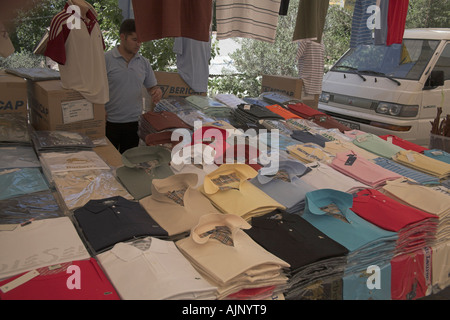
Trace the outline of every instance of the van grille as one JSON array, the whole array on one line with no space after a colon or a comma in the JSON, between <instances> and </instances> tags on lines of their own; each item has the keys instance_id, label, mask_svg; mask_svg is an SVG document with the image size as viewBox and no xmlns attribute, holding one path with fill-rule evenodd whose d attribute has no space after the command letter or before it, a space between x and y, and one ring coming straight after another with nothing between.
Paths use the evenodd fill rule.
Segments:
<instances>
[{"instance_id":1,"label":"van grille","mask_svg":"<svg viewBox=\"0 0 450 320\"><path fill-rule=\"evenodd\" d=\"M374 101L370 99L366 99L352 96L330 93L330 97L329 102L352 106L367 109L375 110L379 102L380 101Z\"/></svg>"}]
</instances>

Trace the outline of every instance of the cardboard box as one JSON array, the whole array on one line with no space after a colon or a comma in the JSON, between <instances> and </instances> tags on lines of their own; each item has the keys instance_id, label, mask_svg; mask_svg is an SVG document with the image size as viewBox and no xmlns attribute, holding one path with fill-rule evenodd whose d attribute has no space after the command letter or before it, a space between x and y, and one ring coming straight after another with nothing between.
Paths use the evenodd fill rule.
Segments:
<instances>
[{"instance_id":1,"label":"cardboard box","mask_svg":"<svg viewBox=\"0 0 450 320\"><path fill-rule=\"evenodd\" d=\"M6 73L4 70L0 70L0 113L18 113L22 114L28 118L28 110L27 87L27 81L23 78L10 74Z\"/></svg>"},{"instance_id":2,"label":"cardboard box","mask_svg":"<svg viewBox=\"0 0 450 320\"><path fill-rule=\"evenodd\" d=\"M166 98L172 96L176 96L185 97L193 95L201 95L206 96L206 92L200 93L201 92L196 92L192 89L189 86L182 78L178 73L174 72L169 72L155 71L155 75L159 86L160 86L163 94L162 98Z\"/></svg>"},{"instance_id":3,"label":"cardboard box","mask_svg":"<svg viewBox=\"0 0 450 320\"><path fill-rule=\"evenodd\" d=\"M105 108L103 104L93 104L87 100L77 91L63 88L60 80L50 80L48 81L42 81L32 82L30 88L30 110L31 115L30 117L31 123L36 130L51 130L56 131L58 130L84 133L92 139L97 139L105 136Z\"/></svg>"},{"instance_id":4,"label":"cardboard box","mask_svg":"<svg viewBox=\"0 0 450 320\"><path fill-rule=\"evenodd\" d=\"M303 90L303 83L302 79L288 76L262 75L262 84L261 93L266 92L278 92L292 97L300 100L304 103L313 108L317 109L318 105L319 95L306 95Z\"/></svg>"}]
</instances>

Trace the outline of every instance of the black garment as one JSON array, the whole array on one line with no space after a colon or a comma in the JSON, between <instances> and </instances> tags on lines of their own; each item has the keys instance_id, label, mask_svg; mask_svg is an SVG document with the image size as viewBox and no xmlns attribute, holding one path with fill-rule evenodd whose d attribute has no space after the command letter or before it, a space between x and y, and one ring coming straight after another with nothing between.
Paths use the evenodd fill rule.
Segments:
<instances>
[{"instance_id":1,"label":"black garment","mask_svg":"<svg viewBox=\"0 0 450 320\"><path fill-rule=\"evenodd\" d=\"M151 236L158 238L168 238L168 232L160 226L137 201L128 200L120 196L116 196L110 198L91 200L82 207L74 210L74 216L85 237L92 247L97 253L108 249L117 243L130 240L136 238Z\"/></svg>"},{"instance_id":2,"label":"black garment","mask_svg":"<svg viewBox=\"0 0 450 320\"><path fill-rule=\"evenodd\" d=\"M292 138L301 142L306 143L314 143L322 147L325 147L325 143L330 141L330 140L318 134L313 134L307 131L303 130L294 130L292 134L291 133L291 138Z\"/></svg>"},{"instance_id":3,"label":"black garment","mask_svg":"<svg viewBox=\"0 0 450 320\"><path fill-rule=\"evenodd\" d=\"M285 15L283 16L287 15L288 11L289 5L290 0L281 0L280 6L279 15Z\"/></svg>"},{"instance_id":4,"label":"black garment","mask_svg":"<svg viewBox=\"0 0 450 320\"><path fill-rule=\"evenodd\" d=\"M139 126L138 122L122 123L116 123L106 122L106 126L105 131L106 136L118 151L122 153L131 148L139 146L139 137L138 132Z\"/></svg>"}]
</instances>

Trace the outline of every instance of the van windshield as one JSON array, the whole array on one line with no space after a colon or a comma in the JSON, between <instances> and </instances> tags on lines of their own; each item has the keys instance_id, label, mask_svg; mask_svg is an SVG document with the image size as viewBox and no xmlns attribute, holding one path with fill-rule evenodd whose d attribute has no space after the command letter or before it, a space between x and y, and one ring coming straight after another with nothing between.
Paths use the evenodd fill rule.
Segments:
<instances>
[{"instance_id":1,"label":"van windshield","mask_svg":"<svg viewBox=\"0 0 450 320\"><path fill-rule=\"evenodd\" d=\"M439 40L409 39L404 39L402 44L392 44L391 46L375 45L360 45L351 49L332 67L331 71L342 72L352 72L360 74L383 76L394 78L417 80L420 78L439 43Z\"/></svg>"}]
</instances>

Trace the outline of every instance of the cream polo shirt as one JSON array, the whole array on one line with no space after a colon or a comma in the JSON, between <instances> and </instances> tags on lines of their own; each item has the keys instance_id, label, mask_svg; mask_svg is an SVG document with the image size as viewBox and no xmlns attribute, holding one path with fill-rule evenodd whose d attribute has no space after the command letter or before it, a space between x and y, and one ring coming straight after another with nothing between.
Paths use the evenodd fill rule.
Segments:
<instances>
[{"instance_id":1,"label":"cream polo shirt","mask_svg":"<svg viewBox=\"0 0 450 320\"><path fill-rule=\"evenodd\" d=\"M133 242L119 242L110 250L97 255L99 261L121 298L125 300L178 300L215 299L216 288L208 283L193 267L181 253L172 241L166 241L151 237L147 237Z\"/></svg>"},{"instance_id":2,"label":"cream polo shirt","mask_svg":"<svg viewBox=\"0 0 450 320\"><path fill-rule=\"evenodd\" d=\"M285 207L252 184L248 179L256 177L258 173L250 166L246 164L234 163L236 164L223 164L216 170L206 176L203 185L198 189L222 212L237 215L248 221L252 217L262 215L277 209L285 210Z\"/></svg>"},{"instance_id":3,"label":"cream polo shirt","mask_svg":"<svg viewBox=\"0 0 450 320\"><path fill-rule=\"evenodd\" d=\"M439 178L444 179L450 178L450 164L439 160L434 159L418 152L411 150L404 150L395 154L392 158L395 161L404 165Z\"/></svg>"},{"instance_id":4,"label":"cream polo shirt","mask_svg":"<svg viewBox=\"0 0 450 320\"><path fill-rule=\"evenodd\" d=\"M378 157L380 157L379 156L364 149L357 146L351 142L350 141L338 140L332 140L334 141L325 142L325 145L324 150L331 154L335 156L338 153L343 152L347 152L352 151L360 156L364 157L365 159L372 160Z\"/></svg>"},{"instance_id":5,"label":"cream polo shirt","mask_svg":"<svg viewBox=\"0 0 450 320\"><path fill-rule=\"evenodd\" d=\"M301 161L304 163L308 163L317 161L325 163L330 163L334 157L319 146L314 144L298 144L296 145L291 145L286 148L288 152L292 157Z\"/></svg>"},{"instance_id":6,"label":"cream polo shirt","mask_svg":"<svg viewBox=\"0 0 450 320\"><path fill-rule=\"evenodd\" d=\"M175 242L177 246L180 250L193 264L196 268L201 270L221 286L233 282L237 279L251 279L252 276L258 276L264 278L263 274L271 274L275 271L291 267L288 263L267 251L248 236L242 229L247 229L251 227L243 218L230 214L210 214L202 217L197 224L191 231L191 236ZM227 231L226 235L216 234L212 232L221 228Z\"/></svg>"},{"instance_id":7,"label":"cream polo shirt","mask_svg":"<svg viewBox=\"0 0 450 320\"><path fill-rule=\"evenodd\" d=\"M152 183L152 194L139 200L142 206L157 223L167 231L169 236L173 236L187 232L198 223L199 218L208 213L220 213L201 192L195 188L197 181L197 175L192 173L183 173L174 175L164 179L154 179Z\"/></svg>"},{"instance_id":8,"label":"cream polo shirt","mask_svg":"<svg viewBox=\"0 0 450 320\"><path fill-rule=\"evenodd\" d=\"M96 152L92 151L77 151L75 152L48 152L40 154L40 158L42 165L46 167L51 173L58 172L80 170L103 170L109 170L111 169L105 162Z\"/></svg>"}]
</instances>

